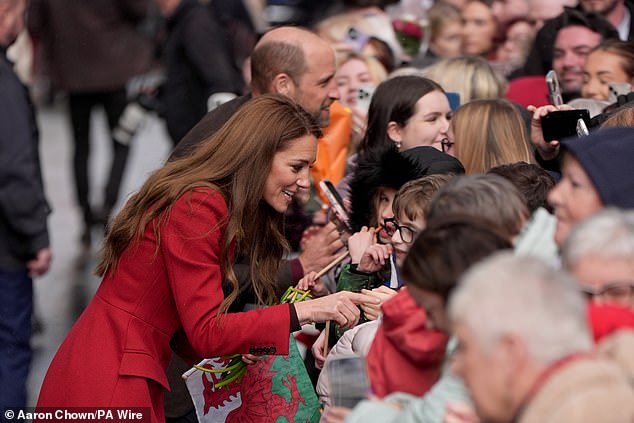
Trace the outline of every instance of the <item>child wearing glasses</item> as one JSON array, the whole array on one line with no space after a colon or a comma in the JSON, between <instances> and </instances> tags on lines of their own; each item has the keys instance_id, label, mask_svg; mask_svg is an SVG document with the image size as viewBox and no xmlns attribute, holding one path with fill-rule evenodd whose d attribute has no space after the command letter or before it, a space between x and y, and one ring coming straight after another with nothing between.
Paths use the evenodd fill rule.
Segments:
<instances>
[{"instance_id":1,"label":"child wearing glasses","mask_svg":"<svg viewBox=\"0 0 634 423\"><path fill-rule=\"evenodd\" d=\"M391 300L384 304L383 314L380 307L363 308L364 315L372 320L345 332L328 354L328 361L337 356L354 354L367 355L377 332L396 338L393 345L398 345L407 350L390 354L390 361L407 361L406 366L416 373L417 377L405 378L400 375L391 375L369 370L373 393L381 397L391 392L402 391L418 395L427 391L438 378L448 336L439 331L426 331L425 313L414 301L405 289L399 289L402 285L398 271L417 234L425 228L425 211L434 193L442 187L452 176L444 174L436 174L407 182L397 192L392 205L393 216L384 219L383 231L389 236L389 244L382 244L375 241L365 249L356 263L352 265L354 272L340 277L338 288L346 284L374 296ZM329 391L326 372L322 372L318 380L317 391L323 404L329 406ZM313 351L316 357L323 352L323 336L316 341ZM375 230L364 227L361 233L375 237ZM399 283L393 288L389 287L394 277ZM389 265L387 276L382 271ZM421 338L412 334L424 334Z\"/></svg>"}]
</instances>

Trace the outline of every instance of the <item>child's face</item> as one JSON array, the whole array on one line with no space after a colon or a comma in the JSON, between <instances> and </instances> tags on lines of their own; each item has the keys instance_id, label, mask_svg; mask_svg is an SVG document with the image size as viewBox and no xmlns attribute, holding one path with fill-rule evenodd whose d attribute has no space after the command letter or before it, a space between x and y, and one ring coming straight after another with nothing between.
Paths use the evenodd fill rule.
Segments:
<instances>
[{"instance_id":1,"label":"child's face","mask_svg":"<svg viewBox=\"0 0 634 423\"><path fill-rule=\"evenodd\" d=\"M377 191L375 199L375 215L377 223L381 228L377 235L379 243L386 244L390 242L390 237L384 229L384 220L390 218L394 217L392 209L392 206L397 190L392 188L380 187Z\"/></svg>"},{"instance_id":2,"label":"child's face","mask_svg":"<svg viewBox=\"0 0 634 423\"><path fill-rule=\"evenodd\" d=\"M406 255L419 232L423 230L425 226L425 220L421 213L415 220L410 220L406 215L400 215L397 219L397 223L399 227L399 230L394 231L390 241L393 247L396 257L396 262L399 267L401 267Z\"/></svg>"}]
</instances>

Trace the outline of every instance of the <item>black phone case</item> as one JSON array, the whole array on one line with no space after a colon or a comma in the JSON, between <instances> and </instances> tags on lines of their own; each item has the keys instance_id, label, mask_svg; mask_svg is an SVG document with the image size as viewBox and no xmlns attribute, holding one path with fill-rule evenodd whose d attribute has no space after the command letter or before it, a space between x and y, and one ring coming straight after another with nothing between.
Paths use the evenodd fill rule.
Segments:
<instances>
[{"instance_id":1,"label":"black phone case","mask_svg":"<svg viewBox=\"0 0 634 423\"><path fill-rule=\"evenodd\" d=\"M549 141L556 140L560 141L565 138L573 136L577 136L577 121L581 118L586 124L586 126L590 127L590 118L589 111L585 109L577 109L573 110L564 110L551 112L547 115L541 118L541 124L543 136L545 141Z\"/></svg>"}]
</instances>

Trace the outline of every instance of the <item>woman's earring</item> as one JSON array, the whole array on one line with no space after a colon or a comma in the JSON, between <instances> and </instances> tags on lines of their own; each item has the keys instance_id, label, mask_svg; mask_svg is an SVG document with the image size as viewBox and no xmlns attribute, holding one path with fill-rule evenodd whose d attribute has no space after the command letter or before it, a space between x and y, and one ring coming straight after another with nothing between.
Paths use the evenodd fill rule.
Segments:
<instances>
[{"instance_id":1,"label":"woman's earring","mask_svg":"<svg viewBox=\"0 0 634 423\"><path fill-rule=\"evenodd\" d=\"M397 150L399 150L400 152L401 147L401 143L400 141L396 141L395 143Z\"/></svg>"}]
</instances>

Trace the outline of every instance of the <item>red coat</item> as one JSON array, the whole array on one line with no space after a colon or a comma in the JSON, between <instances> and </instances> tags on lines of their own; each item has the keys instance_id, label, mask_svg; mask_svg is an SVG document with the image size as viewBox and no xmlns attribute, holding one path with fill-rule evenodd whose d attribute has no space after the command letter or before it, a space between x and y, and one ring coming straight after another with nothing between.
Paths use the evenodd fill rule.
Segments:
<instances>
[{"instance_id":1,"label":"red coat","mask_svg":"<svg viewBox=\"0 0 634 423\"><path fill-rule=\"evenodd\" d=\"M426 392L439 378L448 338L446 334L437 330L430 330L425 327L426 317L425 311L416 304L406 289L401 289L396 295L382 305L383 320L375 336L367 356L368 372L373 394L381 398L393 392L404 392L420 396Z\"/></svg>"},{"instance_id":2,"label":"red coat","mask_svg":"<svg viewBox=\"0 0 634 423\"><path fill-rule=\"evenodd\" d=\"M163 388L170 389L165 372L170 356L170 340L177 331L183 330L195 352L202 358L234 353L266 353L289 354L290 306L282 305L241 313L227 314L217 326L216 313L224 297L221 287L222 277L220 269L221 242L226 228L223 222L229 212L221 195L210 189L199 189L190 196L186 194L176 201L162 228L159 250L151 223L147 226L142 240L130 246L122 255L116 271L104 278L95 296L63 342L49 368L41 389L37 407L150 407L153 421L163 421Z\"/></svg>"}]
</instances>

